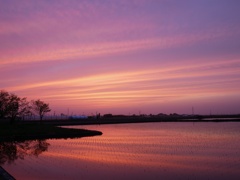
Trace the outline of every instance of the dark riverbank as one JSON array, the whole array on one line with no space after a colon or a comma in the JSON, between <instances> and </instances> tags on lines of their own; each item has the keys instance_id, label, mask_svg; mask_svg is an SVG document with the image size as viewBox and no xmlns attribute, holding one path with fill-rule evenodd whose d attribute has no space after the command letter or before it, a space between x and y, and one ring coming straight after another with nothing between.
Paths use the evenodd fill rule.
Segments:
<instances>
[{"instance_id":1,"label":"dark riverbank","mask_svg":"<svg viewBox=\"0 0 240 180\"><path fill-rule=\"evenodd\" d=\"M20 141L31 140L40 139L61 138L77 138L89 136L102 135L102 132L89 130L81 129L71 129L58 127L52 124L35 122L29 122L27 123L7 124L0 124L0 142L15 141Z\"/></svg>"},{"instance_id":2,"label":"dark riverbank","mask_svg":"<svg viewBox=\"0 0 240 180\"><path fill-rule=\"evenodd\" d=\"M15 124L10 125L9 123L0 123L0 142L7 141L14 141L31 140L38 139L61 138L71 138L88 136L101 135L102 133L98 131L92 131L81 129L74 129L62 128L58 126L79 125L83 125L106 124L111 124L134 123L161 122L240 122L240 116L191 116L185 117L176 115L174 116L147 116L149 117L143 116L122 116L102 117L97 119L93 118L81 119L69 119L61 120L57 119L53 120L43 120L42 122L34 120L35 121L20 121Z\"/></svg>"}]
</instances>

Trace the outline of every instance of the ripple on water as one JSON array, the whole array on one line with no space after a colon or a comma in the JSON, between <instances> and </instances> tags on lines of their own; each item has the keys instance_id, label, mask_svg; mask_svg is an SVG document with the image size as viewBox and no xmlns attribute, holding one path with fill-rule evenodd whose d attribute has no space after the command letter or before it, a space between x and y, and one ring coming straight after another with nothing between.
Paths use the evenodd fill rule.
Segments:
<instances>
[{"instance_id":1,"label":"ripple on water","mask_svg":"<svg viewBox=\"0 0 240 180\"><path fill-rule=\"evenodd\" d=\"M240 174L239 170L240 164L240 123L189 123L156 123L128 124L92 126L84 126L84 128L102 131L104 135L75 139L47 140L50 145L47 152L44 152L37 157L32 156L27 156L22 160L18 160L13 164L4 164L5 169L18 179L118 179L207 179L240 179ZM82 126L77 126L74 128L82 128Z\"/></svg>"}]
</instances>

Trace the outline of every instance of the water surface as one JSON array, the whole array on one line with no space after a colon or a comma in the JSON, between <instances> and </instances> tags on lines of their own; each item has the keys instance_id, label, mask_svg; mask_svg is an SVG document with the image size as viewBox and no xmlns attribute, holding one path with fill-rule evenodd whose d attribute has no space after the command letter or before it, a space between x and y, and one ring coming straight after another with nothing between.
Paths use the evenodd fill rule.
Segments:
<instances>
[{"instance_id":1,"label":"water surface","mask_svg":"<svg viewBox=\"0 0 240 180\"><path fill-rule=\"evenodd\" d=\"M221 123L203 122L199 123L187 122L172 122L170 123L165 122L161 123L149 123L129 124L107 125L73 126L75 128L84 128L92 130L98 130L103 132L102 136L89 137L74 139L47 140L48 148L36 155L25 155L24 159L18 158L11 164L6 163L2 166L17 179L219 179L240 179L240 123L234 122L225 122Z\"/></svg>"}]
</instances>

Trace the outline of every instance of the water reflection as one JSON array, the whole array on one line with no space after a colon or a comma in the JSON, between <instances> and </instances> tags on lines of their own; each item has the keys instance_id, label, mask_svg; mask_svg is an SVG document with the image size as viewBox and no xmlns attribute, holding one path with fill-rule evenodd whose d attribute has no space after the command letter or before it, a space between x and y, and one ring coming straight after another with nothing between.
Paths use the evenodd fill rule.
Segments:
<instances>
[{"instance_id":1,"label":"water reflection","mask_svg":"<svg viewBox=\"0 0 240 180\"><path fill-rule=\"evenodd\" d=\"M24 159L25 155L32 156L30 155L37 156L43 152L48 150L48 146L51 145L45 140L27 140L29 141L19 142L0 142L0 165L2 165L6 163L6 162L10 164L14 162L15 160L20 159Z\"/></svg>"},{"instance_id":2,"label":"water reflection","mask_svg":"<svg viewBox=\"0 0 240 180\"><path fill-rule=\"evenodd\" d=\"M103 132L103 136L98 136L75 139L52 139L46 140L52 145L48 147L48 151L43 153L37 159L26 155L24 160L18 159L12 164L5 163L2 167L6 170L18 180L35 179L33 180L52 179L111 179L118 180L137 179L139 180L152 179L240 179L240 174L239 170L240 164L240 123L189 123L155 123L131 124L84 126L85 129L96 130ZM74 128L83 128L83 126L75 126Z\"/></svg>"}]
</instances>

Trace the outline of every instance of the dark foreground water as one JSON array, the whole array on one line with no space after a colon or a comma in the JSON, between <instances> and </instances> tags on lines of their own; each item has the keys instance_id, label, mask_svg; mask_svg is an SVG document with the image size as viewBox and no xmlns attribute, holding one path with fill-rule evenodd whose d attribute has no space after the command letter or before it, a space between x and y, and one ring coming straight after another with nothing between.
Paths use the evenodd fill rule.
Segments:
<instances>
[{"instance_id":1,"label":"dark foreground water","mask_svg":"<svg viewBox=\"0 0 240 180\"><path fill-rule=\"evenodd\" d=\"M84 128L94 130L99 130L103 132L102 136L89 137L77 139L36 141L27 142L15 146L19 152L9 165L6 161L2 166L17 179L85 179L83 180L92 179L155 179L240 179L240 123L233 122L215 123L210 122L194 123L190 122L182 123L175 123L152 123L130 124L108 125L74 126L74 128Z\"/></svg>"}]
</instances>

